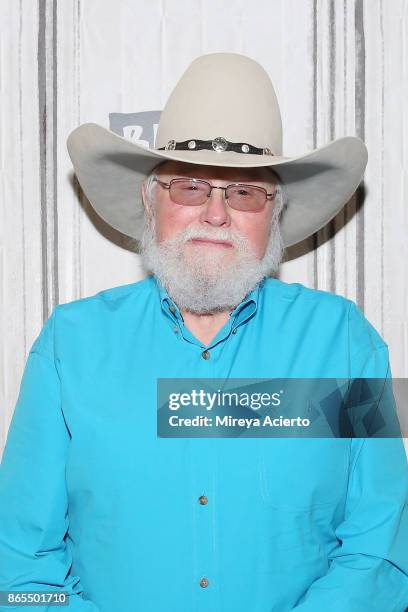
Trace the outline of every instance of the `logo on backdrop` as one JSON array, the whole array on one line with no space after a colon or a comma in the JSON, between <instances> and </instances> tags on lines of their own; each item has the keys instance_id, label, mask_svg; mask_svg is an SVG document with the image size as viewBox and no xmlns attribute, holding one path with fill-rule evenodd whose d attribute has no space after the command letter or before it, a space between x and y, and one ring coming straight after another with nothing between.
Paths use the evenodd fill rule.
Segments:
<instances>
[{"instance_id":1,"label":"logo on backdrop","mask_svg":"<svg viewBox=\"0 0 408 612\"><path fill-rule=\"evenodd\" d=\"M133 140L139 144L148 148L154 147L155 139L161 111L143 111L145 112L127 113L109 113L109 129L120 136Z\"/></svg>"}]
</instances>

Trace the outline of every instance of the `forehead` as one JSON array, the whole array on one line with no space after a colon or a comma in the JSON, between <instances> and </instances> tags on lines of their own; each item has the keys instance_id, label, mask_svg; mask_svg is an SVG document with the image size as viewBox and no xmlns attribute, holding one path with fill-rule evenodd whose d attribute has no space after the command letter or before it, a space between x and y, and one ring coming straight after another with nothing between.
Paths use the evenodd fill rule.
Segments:
<instances>
[{"instance_id":1,"label":"forehead","mask_svg":"<svg viewBox=\"0 0 408 612\"><path fill-rule=\"evenodd\" d=\"M260 182L275 183L277 180L272 172L267 168L236 168L185 163L171 160L160 164L154 171L157 174L162 177L170 178L178 176L183 176L206 179L207 180L217 180L237 182L250 181L256 180Z\"/></svg>"}]
</instances>

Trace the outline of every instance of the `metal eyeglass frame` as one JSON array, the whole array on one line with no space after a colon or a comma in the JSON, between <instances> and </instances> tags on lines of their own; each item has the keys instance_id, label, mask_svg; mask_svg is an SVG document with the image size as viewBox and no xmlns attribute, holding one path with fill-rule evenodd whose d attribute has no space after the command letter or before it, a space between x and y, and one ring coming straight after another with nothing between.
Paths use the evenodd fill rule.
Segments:
<instances>
[{"instance_id":1,"label":"metal eyeglass frame","mask_svg":"<svg viewBox=\"0 0 408 612\"><path fill-rule=\"evenodd\" d=\"M171 185L175 182L187 181L186 180L198 183L203 183L209 186L209 191L206 202L211 195L213 189L220 189L224 191L224 198L228 205L232 208L229 203L228 199L226 196L226 191L230 186L234 186L251 187L263 191L265 195L265 200L261 208L257 212L263 210L268 199L274 200L278 192L278 187L274 193L268 193L266 189L260 186L243 183L231 183L224 187L220 186L215 186L203 179L198 179L186 177L185 178L181 177L171 179L169 183L159 180L156 176L152 180L157 182L162 186L170 190ZM173 202L182 206L200 206L203 204L195 204L191 205L185 204L180 204L177 202ZM244 212L251 212L250 210Z\"/></svg>"}]
</instances>

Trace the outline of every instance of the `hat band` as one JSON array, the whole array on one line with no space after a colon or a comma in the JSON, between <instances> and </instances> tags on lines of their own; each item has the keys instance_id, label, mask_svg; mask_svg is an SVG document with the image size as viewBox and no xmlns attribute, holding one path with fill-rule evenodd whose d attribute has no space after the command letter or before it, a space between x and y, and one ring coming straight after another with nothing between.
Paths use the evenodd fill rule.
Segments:
<instances>
[{"instance_id":1,"label":"hat band","mask_svg":"<svg viewBox=\"0 0 408 612\"><path fill-rule=\"evenodd\" d=\"M217 152L230 151L247 154L268 155L274 155L269 147L259 148L247 143L239 143L231 142L222 137L218 137L211 140L207 140L191 139L178 142L170 139L164 147L160 147L156 150L201 150L205 149L209 150L213 150Z\"/></svg>"}]
</instances>

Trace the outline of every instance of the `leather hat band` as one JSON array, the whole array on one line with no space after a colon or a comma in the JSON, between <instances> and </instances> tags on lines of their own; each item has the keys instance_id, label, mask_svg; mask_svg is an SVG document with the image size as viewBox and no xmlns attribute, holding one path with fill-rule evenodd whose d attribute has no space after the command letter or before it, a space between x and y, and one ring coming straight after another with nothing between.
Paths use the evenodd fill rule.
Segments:
<instances>
[{"instance_id":1,"label":"leather hat band","mask_svg":"<svg viewBox=\"0 0 408 612\"><path fill-rule=\"evenodd\" d=\"M213 150L217 152L230 151L247 154L268 155L274 155L269 147L262 148L256 147L247 143L237 143L231 142L222 137L218 137L210 140L191 139L179 142L170 139L164 147L160 147L156 150L201 150L205 149L209 150Z\"/></svg>"}]
</instances>

